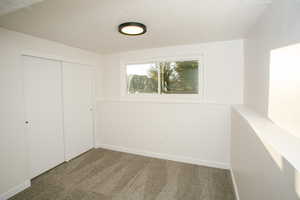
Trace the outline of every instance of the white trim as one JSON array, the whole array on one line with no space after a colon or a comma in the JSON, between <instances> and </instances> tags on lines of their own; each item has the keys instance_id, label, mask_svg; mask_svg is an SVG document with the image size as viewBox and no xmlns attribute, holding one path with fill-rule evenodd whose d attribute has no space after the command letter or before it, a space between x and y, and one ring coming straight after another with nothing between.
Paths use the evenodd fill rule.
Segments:
<instances>
[{"instance_id":1,"label":"white trim","mask_svg":"<svg viewBox=\"0 0 300 200\"><path fill-rule=\"evenodd\" d=\"M223 106L231 106L230 104L220 103L218 103L214 101L210 101L192 100L179 100L173 99L175 100L165 99L124 99L111 99L101 98L97 98L96 101L99 102L114 102L133 103L147 103L166 104L207 104Z\"/></svg>"},{"instance_id":2,"label":"white trim","mask_svg":"<svg viewBox=\"0 0 300 200\"><path fill-rule=\"evenodd\" d=\"M136 55L134 59L131 59L121 58L120 64L134 64L153 63L159 62L174 61L178 61L197 60L202 60L204 53L202 52L198 53L192 53L183 55L169 56L159 56L155 57L143 58L139 59L138 57L136 60Z\"/></svg>"},{"instance_id":3,"label":"white trim","mask_svg":"<svg viewBox=\"0 0 300 200\"><path fill-rule=\"evenodd\" d=\"M273 0L242 0L242 3L246 5L251 5L249 6L253 5L251 6L260 5L265 5L273 3Z\"/></svg>"},{"instance_id":4,"label":"white trim","mask_svg":"<svg viewBox=\"0 0 300 200\"><path fill-rule=\"evenodd\" d=\"M92 64L82 63L81 61L67 58L65 56L61 56L57 55L43 53L29 50L26 50L21 52L21 56L29 56L39 58L51 60L59 61L67 63L71 63L75 64L84 65L90 67L97 67L97 65L96 64Z\"/></svg>"},{"instance_id":5,"label":"white trim","mask_svg":"<svg viewBox=\"0 0 300 200\"><path fill-rule=\"evenodd\" d=\"M91 106L93 118L93 148L97 147L96 146L97 136L97 117L96 96L96 90L97 86L96 84L97 76L96 78L97 70L95 67L94 69L92 69L93 74L92 75L92 99Z\"/></svg>"},{"instance_id":6,"label":"white trim","mask_svg":"<svg viewBox=\"0 0 300 200\"><path fill-rule=\"evenodd\" d=\"M135 149L118 146L106 144L98 144L97 147L111 150L116 151L124 152L132 154L141 155L143 156L156 158L174 161L198 165L211 167L215 168L226 169L230 169L230 167L228 163L224 163L212 161L202 160L197 159L189 157L180 156L165 154L153 152L146 151Z\"/></svg>"},{"instance_id":7,"label":"white trim","mask_svg":"<svg viewBox=\"0 0 300 200\"><path fill-rule=\"evenodd\" d=\"M64 152L64 161L68 161L67 158L66 140L65 127L65 114L64 110L65 112L64 97L64 77L63 79L64 74L63 61L60 61L60 69L61 75L60 73L61 83L61 102L62 116L62 120L63 136L63 142L64 146L63 144Z\"/></svg>"},{"instance_id":8,"label":"white trim","mask_svg":"<svg viewBox=\"0 0 300 200\"><path fill-rule=\"evenodd\" d=\"M6 192L0 195L0 200L6 200L12 197L18 193L21 192L26 189L30 187L31 185L31 184L30 180L27 180L23 182L23 183L12 188Z\"/></svg>"},{"instance_id":9,"label":"white trim","mask_svg":"<svg viewBox=\"0 0 300 200\"><path fill-rule=\"evenodd\" d=\"M233 186L234 187L234 191L236 199L236 200L240 200L240 198L237 185L233 170L231 167L230 170Z\"/></svg>"}]
</instances>

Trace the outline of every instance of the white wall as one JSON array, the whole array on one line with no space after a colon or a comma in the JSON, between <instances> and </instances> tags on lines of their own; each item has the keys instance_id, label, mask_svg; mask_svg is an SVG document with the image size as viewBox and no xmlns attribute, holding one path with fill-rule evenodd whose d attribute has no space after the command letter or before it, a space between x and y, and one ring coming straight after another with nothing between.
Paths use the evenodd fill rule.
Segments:
<instances>
[{"instance_id":1,"label":"white wall","mask_svg":"<svg viewBox=\"0 0 300 200\"><path fill-rule=\"evenodd\" d=\"M37 55L46 55L56 59L64 60L97 66L100 65L101 58L99 55L53 42L10 31L0 28L0 81L0 89L1 93L0 104L0 120L1 124L0 129L0 186L0 195L21 184L29 178L27 139L24 130L24 116L22 71L21 54L25 52L33 52ZM98 87L97 93L101 97L101 82L97 83ZM101 75L101 71L99 67L99 78Z\"/></svg>"},{"instance_id":2,"label":"white wall","mask_svg":"<svg viewBox=\"0 0 300 200\"><path fill-rule=\"evenodd\" d=\"M117 54L112 54L104 56L105 77L104 100L99 99L98 104L98 145L105 147L176 160L227 168L229 167L230 127L230 104L239 104L243 102L243 40L231 41L210 43L194 45L180 46L143 50ZM204 54L204 73L205 97L204 101L209 103L193 102L195 103L157 102L153 102L123 101L121 96L120 69L120 63L125 60L138 60L162 57L198 56Z\"/></svg>"},{"instance_id":3,"label":"white wall","mask_svg":"<svg viewBox=\"0 0 300 200\"><path fill-rule=\"evenodd\" d=\"M267 115L268 107L268 98L269 74L270 56L271 50L283 47L300 42L300 25L299 21L300 15L300 0L273 0L273 2L256 24L248 33L245 42L245 85L244 96L245 104L259 112Z\"/></svg>"},{"instance_id":4,"label":"white wall","mask_svg":"<svg viewBox=\"0 0 300 200\"><path fill-rule=\"evenodd\" d=\"M270 199L274 200L279 199L287 199L291 200L296 199L300 199L299 182L295 177L299 175L299 171L295 170L288 161L283 158L281 152L274 150L273 146L266 145L268 142L260 140L256 132L252 130L248 124L237 114L233 114L232 127L231 164L233 172L236 176L236 183L242 200L263 199ZM273 2L256 24L249 32L245 41L245 79L244 100L246 105L250 108L260 113L266 118L268 114L269 73L270 55L272 50L280 48L300 42L300 1L296 0L273 0ZM271 157L272 155L280 158L284 164L283 168L279 168L276 162ZM289 143L285 140L281 140L282 144L288 147ZM298 149L289 149L293 154L298 153ZM297 187L298 193L296 192Z\"/></svg>"},{"instance_id":5,"label":"white wall","mask_svg":"<svg viewBox=\"0 0 300 200\"><path fill-rule=\"evenodd\" d=\"M154 103L131 102L102 102L98 104L99 114L99 123L100 129L99 143L101 147L142 154L174 160L178 160L188 162L217 167L225 168L229 168L229 137L230 135L229 106L221 105L190 104Z\"/></svg>"},{"instance_id":6,"label":"white wall","mask_svg":"<svg viewBox=\"0 0 300 200\"><path fill-rule=\"evenodd\" d=\"M171 47L159 48L128 52L116 54L109 54L104 56L105 75L104 79L105 83L104 94L105 98L110 99L120 99L120 62L128 61L154 59L169 57L195 57L203 55L204 75L205 82L204 83L205 87L204 89L205 101L222 104L239 104L243 102L243 48L243 40L233 40L235 41L215 42L193 45L175 46Z\"/></svg>"}]
</instances>

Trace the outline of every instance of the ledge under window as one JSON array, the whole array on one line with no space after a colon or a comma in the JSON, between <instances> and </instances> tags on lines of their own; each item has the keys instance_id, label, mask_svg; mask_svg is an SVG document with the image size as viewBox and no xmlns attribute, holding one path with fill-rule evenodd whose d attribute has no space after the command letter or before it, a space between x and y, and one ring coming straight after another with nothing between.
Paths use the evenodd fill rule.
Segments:
<instances>
[{"instance_id":1,"label":"ledge under window","mask_svg":"<svg viewBox=\"0 0 300 200\"><path fill-rule=\"evenodd\" d=\"M278 153L293 165L296 169L300 171L300 161L299 157L300 153L300 139L294 135L286 131L279 127L275 124L269 119L257 113L249 108L245 106L233 106L233 111L237 112L244 120L246 120L249 125L254 131L260 139L272 146Z\"/></svg>"}]
</instances>

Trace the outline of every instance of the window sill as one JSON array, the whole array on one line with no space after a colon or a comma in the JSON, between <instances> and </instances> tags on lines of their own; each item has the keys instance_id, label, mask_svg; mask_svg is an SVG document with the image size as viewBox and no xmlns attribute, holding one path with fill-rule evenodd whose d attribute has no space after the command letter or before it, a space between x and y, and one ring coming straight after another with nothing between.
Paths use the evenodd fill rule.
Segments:
<instances>
[{"instance_id":1,"label":"window sill","mask_svg":"<svg viewBox=\"0 0 300 200\"><path fill-rule=\"evenodd\" d=\"M115 102L140 103L148 103L167 104L207 104L218 105L229 106L230 104L223 103L219 103L212 101L196 100L180 99L182 100L160 99L138 99L130 98L112 99L98 98L97 101L100 102Z\"/></svg>"},{"instance_id":2,"label":"window sill","mask_svg":"<svg viewBox=\"0 0 300 200\"><path fill-rule=\"evenodd\" d=\"M293 165L296 169L300 171L300 161L299 157L300 153L300 138L291 134L279 127L275 124L269 119L257 113L250 109L245 106L233 106L233 110L237 112L250 126L258 136L263 141L267 143L273 147L279 154Z\"/></svg>"}]
</instances>

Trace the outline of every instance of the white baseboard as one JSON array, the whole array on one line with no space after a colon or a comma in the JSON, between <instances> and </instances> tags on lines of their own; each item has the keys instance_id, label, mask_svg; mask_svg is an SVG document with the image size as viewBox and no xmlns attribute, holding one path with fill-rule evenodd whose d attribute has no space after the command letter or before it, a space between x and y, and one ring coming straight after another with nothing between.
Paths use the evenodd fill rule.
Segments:
<instances>
[{"instance_id":1,"label":"white baseboard","mask_svg":"<svg viewBox=\"0 0 300 200\"><path fill-rule=\"evenodd\" d=\"M108 149L110 150L123 152L140 155L148 157L150 157L162 159L175 161L180 162L205 166L216 168L226 169L230 169L230 168L229 164L224 163L216 162L209 161L196 159L188 157L171 155L145 151L134 149L119 146L104 144L98 144L97 147L100 148Z\"/></svg>"},{"instance_id":2,"label":"white baseboard","mask_svg":"<svg viewBox=\"0 0 300 200\"><path fill-rule=\"evenodd\" d=\"M235 194L236 198L236 200L240 200L240 195L239 197L238 189L234 174L232 168L230 169L231 175L231 176L233 184Z\"/></svg>"},{"instance_id":3,"label":"white baseboard","mask_svg":"<svg viewBox=\"0 0 300 200\"><path fill-rule=\"evenodd\" d=\"M31 184L30 180L26 180L25 182L12 188L8 191L0 195L0 200L6 200L10 198L20 192L26 189L31 186Z\"/></svg>"}]
</instances>

